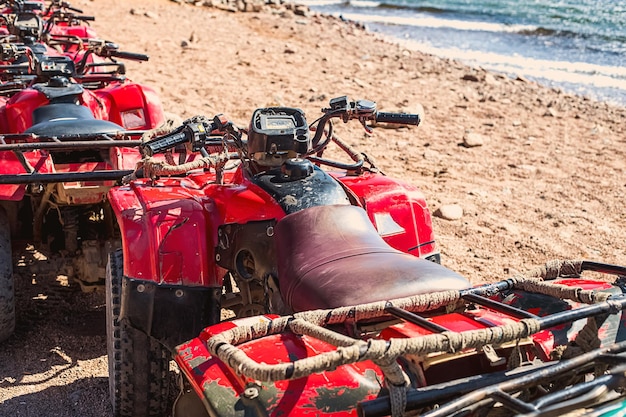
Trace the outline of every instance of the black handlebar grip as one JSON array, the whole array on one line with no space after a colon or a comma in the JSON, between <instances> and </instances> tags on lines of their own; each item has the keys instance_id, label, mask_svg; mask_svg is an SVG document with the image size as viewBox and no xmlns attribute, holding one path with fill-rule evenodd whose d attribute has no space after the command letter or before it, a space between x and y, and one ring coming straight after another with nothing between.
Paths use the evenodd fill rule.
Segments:
<instances>
[{"instance_id":1,"label":"black handlebar grip","mask_svg":"<svg viewBox=\"0 0 626 417\"><path fill-rule=\"evenodd\" d=\"M413 114L409 113L399 113L377 112L375 117L376 122L381 122L399 124L413 125L418 126L424 119L424 110L422 106L418 104L417 112Z\"/></svg>"},{"instance_id":2,"label":"black handlebar grip","mask_svg":"<svg viewBox=\"0 0 626 417\"><path fill-rule=\"evenodd\" d=\"M156 137L142 144L141 146L144 152L149 156L167 151L179 145L190 143L193 152L201 150L205 145L208 133L212 131L215 126L211 123L188 123L178 128L171 133Z\"/></svg>"},{"instance_id":3,"label":"black handlebar grip","mask_svg":"<svg viewBox=\"0 0 626 417\"><path fill-rule=\"evenodd\" d=\"M149 60L149 56L144 54L135 53L119 51L114 51L109 54L113 57L138 61L147 61Z\"/></svg>"},{"instance_id":4,"label":"black handlebar grip","mask_svg":"<svg viewBox=\"0 0 626 417\"><path fill-rule=\"evenodd\" d=\"M68 3L65 3L61 6L67 8L69 10L73 11L77 13L83 13L83 10L69 5Z\"/></svg>"},{"instance_id":5,"label":"black handlebar grip","mask_svg":"<svg viewBox=\"0 0 626 417\"><path fill-rule=\"evenodd\" d=\"M155 154L161 153L167 150L188 142L189 138L185 129L177 129L176 131L153 139L141 145L141 146L149 157Z\"/></svg>"},{"instance_id":6,"label":"black handlebar grip","mask_svg":"<svg viewBox=\"0 0 626 417\"><path fill-rule=\"evenodd\" d=\"M76 19L83 21L95 21L95 17L93 16L82 15L80 16L75 16Z\"/></svg>"}]
</instances>

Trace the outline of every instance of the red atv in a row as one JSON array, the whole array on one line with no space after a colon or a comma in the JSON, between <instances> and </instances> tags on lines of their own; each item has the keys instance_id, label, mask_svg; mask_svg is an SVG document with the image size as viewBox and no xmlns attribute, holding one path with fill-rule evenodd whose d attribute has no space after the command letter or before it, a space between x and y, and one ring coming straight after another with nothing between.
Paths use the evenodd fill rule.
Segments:
<instances>
[{"instance_id":1,"label":"red atv in a row","mask_svg":"<svg viewBox=\"0 0 626 417\"><path fill-rule=\"evenodd\" d=\"M368 121L419 125L421 114L378 113L374 102L338 97L311 126L300 109L283 107L257 108L247 129L239 128L219 114L214 119L194 118L169 134L142 143L144 158L125 186L112 188L108 195L122 234L122 249L111 254L107 271L107 328L110 392L115 416L167 416L170 361L173 353L184 377L174 411L175 416L294 416L401 415L407 410L431 411L458 395L511 378L509 369L544 364L578 343L588 350L625 338L620 312L626 303L620 283L577 279L586 269L622 276L626 268L590 263L559 263L530 277L516 277L489 286L472 288L466 279L440 265L429 210L419 189L382 174L366 155L355 150L335 134L331 119L358 120L367 128ZM332 142L349 156L348 162L328 159L323 153ZM554 392L556 385L545 384L544 393ZM562 278L556 285L535 278L551 279ZM587 364L576 371L587 375ZM583 303L598 303L590 307L578 307Z\"/></svg>"},{"instance_id":2,"label":"red atv in a row","mask_svg":"<svg viewBox=\"0 0 626 417\"><path fill-rule=\"evenodd\" d=\"M12 0L0 2L0 38L5 42L24 41L24 37L30 37L37 41L56 47L64 51L75 48L85 39L92 39L97 38L95 30L89 26L89 22L94 20L93 16L84 15L82 10L71 6L68 2L57 0L51 0L47 4L43 1L28 1Z\"/></svg>"},{"instance_id":3,"label":"red atv in a row","mask_svg":"<svg viewBox=\"0 0 626 417\"><path fill-rule=\"evenodd\" d=\"M63 253L72 260L75 277L85 291L103 285L107 255L112 248L119 247L119 235L106 196L110 187L133 170L141 155L136 148L143 133L162 124L164 120L161 102L152 88L126 80L124 64L116 61L116 57L145 60L148 56L121 52L114 43L91 40L79 51L63 53L51 51L48 46L38 42L0 44L0 146L0 262L3 266L0 272L0 341L11 335L15 322L14 294L11 264L11 240L30 240L38 248Z\"/></svg>"}]
</instances>

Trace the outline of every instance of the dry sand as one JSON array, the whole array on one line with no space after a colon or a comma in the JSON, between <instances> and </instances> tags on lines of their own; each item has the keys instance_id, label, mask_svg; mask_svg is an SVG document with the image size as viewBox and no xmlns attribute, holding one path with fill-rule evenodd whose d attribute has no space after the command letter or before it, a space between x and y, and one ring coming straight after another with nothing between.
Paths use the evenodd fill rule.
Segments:
<instances>
[{"instance_id":1,"label":"dry sand","mask_svg":"<svg viewBox=\"0 0 626 417\"><path fill-rule=\"evenodd\" d=\"M457 221L435 217L433 221L444 264L478 283L528 269L555 258L583 259L626 264L626 211L623 204L626 191L626 110L563 93L522 79L512 79L406 49L369 34L354 25L319 16L296 16L292 13L231 13L213 8L185 5L165 0L96 0L72 3L97 17L93 25L101 37L118 42L123 50L150 54L149 63L128 63L128 78L155 87L167 111L182 117L223 113L244 126L255 108L271 105L303 107L311 121L332 97L344 95L375 100L384 111L412 111L420 102L425 108L426 120L420 128L378 129L368 138L358 124L339 126L339 136L375 158L384 172L420 186L432 211L459 206L464 214ZM85 295L63 277L40 273L41 255L27 250L17 269L22 278L18 286L18 329L16 335L0 347L0 416L108 416L108 399L103 294Z\"/></svg>"}]
</instances>

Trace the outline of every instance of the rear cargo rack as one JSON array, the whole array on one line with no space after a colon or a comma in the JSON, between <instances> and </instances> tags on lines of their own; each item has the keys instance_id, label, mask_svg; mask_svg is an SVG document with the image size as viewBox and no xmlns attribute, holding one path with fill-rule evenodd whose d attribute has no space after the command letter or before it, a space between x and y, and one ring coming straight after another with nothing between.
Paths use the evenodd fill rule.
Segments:
<instances>
[{"instance_id":1,"label":"rear cargo rack","mask_svg":"<svg viewBox=\"0 0 626 417\"><path fill-rule=\"evenodd\" d=\"M535 365L504 372L475 376L450 383L437 384L407 392L407 403L406 410L415 410L439 404L436 409L420 414L423 417L443 417L454 415L462 410L484 408L492 406L497 402L501 403L503 408L510 411L508 415L523 413L528 416L538 416L548 413L553 416L558 415L602 401L603 397L611 398L607 391L626 386L626 355L626 342L621 342L607 347L595 350L572 359ZM591 381L578 384L544 396L532 402L520 400L512 395L525 389L590 372L598 366L609 367L605 374ZM360 417L381 417L389 415L390 409L388 396L359 403L358 411ZM609 388L599 390L600 387Z\"/></svg>"},{"instance_id":2,"label":"rear cargo rack","mask_svg":"<svg viewBox=\"0 0 626 417\"><path fill-rule=\"evenodd\" d=\"M121 148L135 148L140 146L142 141L134 138L140 137L148 131L142 130L138 131L121 131L114 134L80 134L48 136L29 134L10 134L0 135L0 152L12 152L27 173L15 174L4 174L0 176L0 185L13 184L17 185L30 184L44 184L66 182L97 181L115 181L131 174L134 170L103 170L84 172L65 172L61 173L49 172L38 172L36 168L29 164L27 159L23 152L34 151L72 151L92 149L100 149L104 150L116 147Z\"/></svg>"},{"instance_id":3,"label":"rear cargo rack","mask_svg":"<svg viewBox=\"0 0 626 417\"><path fill-rule=\"evenodd\" d=\"M522 340L538 332L563 324L604 314L615 314L626 308L626 296L568 286L548 281L557 278L578 278L583 271L597 271L622 277L626 275L626 267L585 261L553 261L540 268L499 282L465 290L451 290L386 301L337 308L296 313L290 316L243 324L212 336L206 342L208 351L242 375L255 380L271 382L301 378L341 366L367 360L374 362L383 372L390 395L363 403L358 407L362 416L399 415L405 410L413 410L424 406L423 395L430 404L436 394L420 394L431 391L433 387L408 391L405 376L397 360L400 355L423 356L434 353L453 353L472 348L480 349L488 345L499 345ZM468 301L521 318L518 322L489 326L483 329L455 332L430 322L426 324L433 333L419 337L359 340L327 328L334 324L353 323L368 319L387 317L392 314L403 319L413 320L421 326L428 320L416 314L454 306ZM288 362L271 365L255 361L236 345L287 331L312 337L335 346L336 350ZM511 290L520 290L548 295L585 304L585 306L540 317L522 312L505 304L484 297ZM510 375L494 375L484 378L482 387L508 380ZM454 392L456 396L463 393L457 386ZM421 399L411 404L412 395ZM626 349L626 344L618 349ZM438 416L450 414L432 414Z\"/></svg>"}]
</instances>

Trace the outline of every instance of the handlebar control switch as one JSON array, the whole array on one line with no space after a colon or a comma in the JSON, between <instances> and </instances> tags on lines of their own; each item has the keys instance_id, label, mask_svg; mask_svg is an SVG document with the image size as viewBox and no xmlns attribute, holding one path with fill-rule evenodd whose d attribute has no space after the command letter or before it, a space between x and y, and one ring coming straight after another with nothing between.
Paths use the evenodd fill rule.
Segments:
<instances>
[{"instance_id":1,"label":"handlebar control switch","mask_svg":"<svg viewBox=\"0 0 626 417\"><path fill-rule=\"evenodd\" d=\"M190 140L191 148L193 152L197 152L204 148L206 142L207 134L204 124L200 123L193 123L186 126L188 129Z\"/></svg>"},{"instance_id":2,"label":"handlebar control switch","mask_svg":"<svg viewBox=\"0 0 626 417\"><path fill-rule=\"evenodd\" d=\"M330 110L336 111L339 110L347 110L348 108L348 103L349 101L347 96L342 96L340 97L334 98L330 100L329 104L330 106Z\"/></svg>"}]
</instances>

